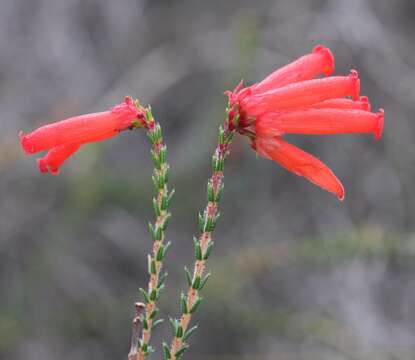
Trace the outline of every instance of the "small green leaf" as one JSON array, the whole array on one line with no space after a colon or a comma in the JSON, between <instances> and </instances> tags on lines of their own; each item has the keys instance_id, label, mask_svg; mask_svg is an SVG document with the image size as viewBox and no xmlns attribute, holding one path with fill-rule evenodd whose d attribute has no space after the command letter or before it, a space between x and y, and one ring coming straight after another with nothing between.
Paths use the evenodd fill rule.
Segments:
<instances>
[{"instance_id":1,"label":"small green leaf","mask_svg":"<svg viewBox=\"0 0 415 360\"><path fill-rule=\"evenodd\" d=\"M143 295L144 299L144 300L146 304L150 302L150 299L147 292L142 288L139 288L139 292Z\"/></svg>"},{"instance_id":2,"label":"small green leaf","mask_svg":"<svg viewBox=\"0 0 415 360\"><path fill-rule=\"evenodd\" d=\"M183 314L187 314L188 312L187 302L187 298L185 294L183 293L181 293L181 302L180 300L181 306L181 310Z\"/></svg>"},{"instance_id":3,"label":"small green leaf","mask_svg":"<svg viewBox=\"0 0 415 360\"><path fill-rule=\"evenodd\" d=\"M178 325L177 327L175 336L178 338L181 338L183 335L183 329L181 325Z\"/></svg>"},{"instance_id":4,"label":"small green leaf","mask_svg":"<svg viewBox=\"0 0 415 360\"><path fill-rule=\"evenodd\" d=\"M208 202L213 202L214 200L215 199L213 186L211 181L209 181L207 187L207 198Z\"/></svg>"},{"instance_id":5,"label":"small green leaf","mask_svg":"<svg viewBox=\"0 0 415 360\"><path fill-rule=\"evenodd\" d=\"M217 152L217 150L214 155L212 157L212 168L213 172L217 172L218 171L219 163L219 158Z\"/></svg>"},{"instance_id":6,"label":"small green leaf","mask_svg":"<svg viewBox=\"0 0 415 360\"><path fill-rule=\"evenodd\" d=\"M203 258L205 260L207 260L210 256L213 248L214 242L211 240L210 240L207 245Z\"/></svg>"},{"instance_id":7,"label":"small green leaf","mask_svg":"<svg viewBox=\"0 0 415 360\"><path fill-rule=\"evenodd\" d=\"M158 176L154 175L152 177L153 185L155 189L159 189Z\"/></svg>"},{"instance_id":8,"label":"small green leaf","mask_svg":"<svg viewBox=\"0 0 415 360\"><path fill-rule=\"evenodd\" d=\"M199 289L200 284L201 280L200 276L196 276L194 279L193 283L192 284L192 288L197 290L198 289Z\"/></svg>"},{"instance_id":9,"label":"small green leaf","mask_svg":"<svg viewBox=\"0 0 415 360\"><path fill-rule=\"evenodd\" d=\"M167 207L169 207L171 202L171 200L173 197L175 193L175 191L173 188L168 196L168 200Z\"/></svg>"},{"instance_id":10,"label":"small green leaf","mask_svg":"<svg viewBox=\"0 0 415 360\"><path fill-rule=\"evenodd\" d=\"M152 329L153 329L160 324L164 322L164 319L159 319L155 321L152 323Z\"/></svg>"},{"instance_id":11,"label":"small green leaf","mask_svg":"<svg viewBox=\"0 0 415 360\"><path fill-rule=\"evenodd\" d=\"M235 128L238 127L240 121L240 117L239 114L236 114L233 119L233 121L232 121Z\"/></svg>"},{"instance_id":12,"label":"small green leaf","mask_svg":"<svg viewBox=\"0 0 415 360\"><path fill-rule=\"evenodd\" d=\"M203 233L205 228L205 217L203 213L202 215L201 211L198 216L198 220L199 232Z\"/></svg>"},{"instance_id":13,"label":"small green leaf","mask_svg":"<svg viewBox=\"0 0 415 360\"><path fill-rule=\"evenodd\" d=\"M167 252L169 249L171 245L171 241L169 241L164 245L163 254L163 258L166 256Z\"/></svg>"},{"instance_id":14,"label":"small green leaf","mask_svg":"<svg viewBox=\"0 0 415 360\"><path fill-rule=\"evenodd\" d=\"M158 250L156 256L156 261L160 262L161 261L163 260L164 254L164 247L165 246L161 245Z\"/></svg>"},{"instance_id":15,"label":"small green leaf","mask_svg":"<svg viewBox=\"0 0 415 360\"><path fill-rule=\"evenodd\" d=\"M153 301L157 299L157 289L152 289L152 290L149 297L151 301Z\"/></svg>"},{"instance_id":16,"label":"small green leaf","mask_svg":"<svg viewBox=\"0 0 415 360\"><path fill-rule=\"evenodd\" d=\"M162 237L163 231L161 227L156 227L155 232L155 240L158 241L162 240Z\"/></svg>"},{"instance_id":17,"label":"small green leaf","mask_svg":"<svg viewBox=\"0 0 415 360\"><path fill-rule=\"evenodd\" d=\"M215 202L219 202L221 198L222 192L223 194L224 185L222 182L216 194L215 195Z\"/></svg>"},{"instance_id":18,"label":"small green leaf","mask_svg":"<svg viewBox=\"0 0 415 360\"><path fill-rule=\"evenodd\" d=\"M172 215L170 214L172 213L167 213L164 218L163 223L161 225L162 230L165 231L170 221Z\"/></svg>"},{"instance_id":19,"label":"small green leaf","mask_svg":"<svg viewBox=\"0 0 415 360\"><path fill-rule=\"evenodd\" d=\"M175 353L176 358L182 357L180 356L184 354L183 353L189 348L189 345L185 344L183 344L179 350Z\"/></svg>"},{"instance_id":20,"label":"small green leaf","mask_svg":"<svg viewBox=\"0 0 415 360\"><path fill-rule=\"evenodd\" d=\"M155 275L157 271L156 268L156 263L153 259L151 262L150 269L150 273L154 275L154 273Z\"/></svg>"},{"instance_id":21,"label":"small green leaf","mask_svg":"<svg viewBox=\"0 0 415 360\"><path fill-rule=\"evenodd\" d=\"M149 104L145 110L146 110L146 117L148 121L153 119L153 117L151 107Z\"/></svg>"},{"instance_id":22,"label":"small green leaf","mask_svg":"<svg viewBox=\"0 0 415 360\"><path fill-rule=\"evenodd\" d=\"M214 219L210 217L208 217L205 225L204 231L208 232L212 232L214 230L215 226Z\"/></svg>"},{"instance_id":23,"label":"small green leaf","mask_svg":"<svg viewBox=\"0 0 415 360\"><path fill-rule=\"evenodd\" d=\"M222 145L225 143L225 137L224 130L222 126L222 124L219 128L218 143Z\"/></svg>"},{"instance_id":24,"label":"small green leaf","mask_svg":"<svg viewBox=\"0 0 415 360\"><path fill-rule=\"evenodd\" d=\"M202 252L199 240L196 238L194 238L194 251L196 260L202 260Z\"/></svg>"},{"instance_id":25,"label":"small green leaf","mask_svg":"<svg viewBox=\"0 0 415 360\"><path fill-rule=\"evenodd\" d=\"M162 347L163 345L163 354L164 360L169 360L171 357L170 348L169 350L169 345L167 343L163 342Z\"/></svg>"},{"instance_id":26,"label":"small green leaf","mask_svg":"<svg viewBox=\"0 0 415 360\"><path fill-rule=\"evenodd\" d=\"M214 221L216 227L216 224L219 219L221 215L220 211L219 213L218 211L214 218Z\"/></svg>"},{"instance_id":27,"label":"small green leaf","mask_svg":"<svg viewBox=\"0 0 415 360\"><path fill-rule=\"evenodd\" d=\"M203 298L200 297L199 296L193 305L189 312L192 314L197 311L197 310L199 306L202 301Z\"/></svg>"},{"instance_id":28,"label":"small green leaf","mask_svg":"<svg viewBox=\"0 0 415 360\"><path fill-rule=\"evenodd\" d=\"M164 290L165 286L166 285L162 284L157 288L157 295L156 299L158 299L160 296L162 291Z\"/></svg>"},{"instance_id":29,"label":"small green leaf","mask_svg":"<svg viewBox=\"0 0 415 360\"><path fill-rule=\"evenodd\" d=\"M186 266L184 268L186 276L187 281L189 288L192 284L192 277L190 272Z\"/></svg>"},{"instance_id":30,"label":"small green leaf","mask_svg":"<svg viewBox=\"0 0 415 360\"><path fill-rule=\"evenodd\" d=\"M152 320L156 317L159 312L159 309L157 308L156 307L150 315L149 318Z\"/></svg>"},{"instance_id":31,"label":"small green leaf","mask_svg":"<svg viewBox=\"0 0 415 360\"><path fill-rule=\"evenodd\" d=\"M224 168L224 158L222 157L220 157L218 162L217 171L221 171L222 172Z\"/></svg>"},{"instance_id":32,"label":"small green leaf","mask_svg":"<svg viewBox=\"0 0 415 360\"><path fill-rule=\"evenodd\" d=\"M165 170L163 176L163 181L164 185L166 183L168 183L170 171L170 167L167 165L165 168Z\"/></svg>"},{"instance_id":33,"label":"small green leaf","mask_svg":"<svg viewBox=\"0 0 415 360\"><path fill-rule=\"evenodd\" d=\"M168 275L168 273L166 272L161 275L160 276L158 281L157 288L160 288L163 284L164 286L164 283Z\"/></svg>"},{"instance_id":34,"label":"small green leaf","mask_svg":"<svg viewBox=\"0 0 415 360\"><path fill-rule=\"evenodd\" d=\"M173 330L173 332L175 335L177 331L177 327L179 326L178 320L177 319L169 318L169 320Z\"/></svg>"},{"instance_id":35,"label":"small green leaf","mask_svg":"<svg viewBox=\"0 0 415 360\"><path fill-rule=\"evenodd\" d=\"M147 255L148 265L148 273L151 274L152 274L152 267L151 262L152 264L152 259L151 255Z\"/></svg>"},{"instance_id":36,"label":"small green leaf","mask_svg":"<svg viewBox=\"0 0 415 360\"><path fill-rule=\"evenodd\" d=\"M163 164L166 162L167 152L167 148L164 144L160 149L159 154L160 163Z\"/></svg>"},{"instance_id":37,"label":"small green leaf","mask_svg":"<svg viewBox=\"0 0 415 360\"><path fill-rule=\"evenodd\" d=\"M163 195L161 200L160 209L162 211L166 210L168 206L168 198L166 194L164 195Z\"/></svg>"},{"instance_id":38,"label":"small green leaf","mask_svg":"<svg viewBox=\"0 0 415 360\"><path fill-rule=\"evenodd\" d=\"M229 144L232 140L235 134L235 131L233 131L229 133L225 140L226 144ZM239 113L237 116L239 117ZM238 121L239 123L239 118Z\"/></svg>"},{"instance_id":39,"label":"small green leaf","mask_svg":"<svg viewBox=\"0 0 415 360\"><path fill-rule=\"evenodd\" d=\"M156 169L160 170L161 166L160 156L153 150L151 150L151 153L154 165Z\"/></svg>"},{"instance_id":40,"label":"small green leaf","mask_svg":"<svg viewBox=\"0 0 415 360\"><path fill-rule=\"evenodd\" d=\"M199 287L199 291L203 289L207 282L211 274L210 271L203 279L201 282Z\"/></svg>"},{"instance_id":41,"label":"small green leaf","mask_svg":"<svg viewBox=\"0 0 415 360\"><path fill-rule=\"evenodd\" d=\"M157 176L157 183L158 189L164 189L165 183L166 183L165 178L165 174Z\"/></svg>"},{"instance_id":42,"label":"small green leaf","mask_svg":"<svg viewBox=\"0 0 415 360\"><path fill-rule=\"evenodd\" d=\"M153 206L154 212L156 216L157 217L161 215L161 210L156 199L154 197L153 200Z\"/></svg>"},{"instance_id":43,"label":"small green leaf","mask_svg":"<svg viewBox=\"0 0 415 360\"><path fill-rule=\"evenodd\" d=\"M148 351L148 345L147 343L143 343L141 346L141 350L145 353L149 352Z\"/></svg>"},{"instance_id":44,"label":"small green leaf","mask_svg":"<svg viewBox=\"0 0 415 360\"><path fill-rule=\"evenodd\" d=\"M198 327L197 325L196 325L191 328L187 330L183 336L183 340L186 341L194 332Z\"/></svg>"},{"instance_id":45,"label":"small green leaf","mask_svg":"<svg viewBox=\"0 0 415 360\"><path fill-rule=\"evenodd\" d=\"M156 240L155 231L153 226L150 222L148 225L149 231L154 242Z\"/></svg>"}]
</instances>

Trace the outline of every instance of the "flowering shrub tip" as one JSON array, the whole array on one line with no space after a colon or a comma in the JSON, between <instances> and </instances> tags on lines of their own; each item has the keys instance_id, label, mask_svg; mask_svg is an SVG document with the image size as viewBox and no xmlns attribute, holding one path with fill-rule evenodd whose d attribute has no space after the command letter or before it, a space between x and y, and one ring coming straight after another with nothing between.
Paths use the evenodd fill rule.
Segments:
<instances>
[{"instance_id":1,"label":"flowering shrub tip","mask_svg":"<svg viewBox=\"0 0 415 360\"><path fill-rule=\"evenodd\" d=\"M228 120L231 124L237 116L239 120L235 127L238 132L249 137L252 147L260 156L273 160L288 170L307 179L316 185L336 195L339 200L343 200L345 195L344 187L331 170L317 158L284 141L282 137L286 134L320 135L362 133L372 133L377 140L381 138L384 124L384 113L382 108L378 113L372 112L368 97L360 95L360 79L357 71L353 69L345 76L332 76L335 66L333 53L324 45L318 45L309 53L275 71L258 83L244 87L240 82L233 92L226 92L229 100Z\"/></svg>"}]
</instances>

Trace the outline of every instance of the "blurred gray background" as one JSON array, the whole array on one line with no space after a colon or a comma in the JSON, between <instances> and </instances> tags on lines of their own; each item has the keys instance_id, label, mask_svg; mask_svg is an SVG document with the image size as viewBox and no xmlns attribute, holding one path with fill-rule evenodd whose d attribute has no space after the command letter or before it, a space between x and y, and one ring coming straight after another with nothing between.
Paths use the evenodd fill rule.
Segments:
<instances>
[{"instance_id":1,"label":"blurred gray background","mask_svg":"<svg viewBox=\"0 0 415 360\"><path fill-rule=\"evenodd\" d=\"M213 274L204 294L205 300L195 320L201 325L185 358L199 360L222 359L415 359L415 195L412 190L415 178L414 118L415 102L415 2L411 0L258 1L18 0L0 1L0 102L2 130L0 136L0 359L125 359L129 348L130 324L139 286L146 287L146 255L151 245L146 223L152 219L150 174L152 167L148 143L143 131L128 132L104 143L87 145L65 164L59 176L39 175L34 157L25 157L18 145L18 130L30 131L40 125L74 115L108 109L129 94L151 104L165 131L171 167L171 186L177 190L172 206L173 218L166 237L174 243L165 263L170 275L161 302L164 317L178 315L178 293L185 285L183 266L192 262L192 235L196 233L197 212L204 206L207 178L218 125L223 121L225 102L223 91L234 87L242 76L249 84L259 80L278 67L310 51L319 42L334 50L338 75L356 67L362 80L362 94L369 95L373 108L385 107L385 133L380 143L365 135L318 137L293 136L288 139L321 158L341 177L347 191L344 202L254 154L245 139L236 138L226 170L222 217L214 235L215 248L209 264ZM161 339L171 339L167 323L156 331L152 344L160 348ZM160 359L158 351L150 359Z\"/></svg>"}]
</instances>

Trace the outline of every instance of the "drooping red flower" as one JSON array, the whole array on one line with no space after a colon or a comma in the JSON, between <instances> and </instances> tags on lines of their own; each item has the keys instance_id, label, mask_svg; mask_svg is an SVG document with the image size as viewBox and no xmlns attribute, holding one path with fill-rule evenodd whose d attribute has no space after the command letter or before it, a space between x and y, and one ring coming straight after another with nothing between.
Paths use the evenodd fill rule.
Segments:
<instances>
[{"instance_id":1,"label":"drooping red flower","mask_svg":"<svg viewBox=\"0 0 415 360\"><path fill-rule=\"evenodd\" d=\"M284 141L282 137L285 134L323 135L353 133L373 133L376 139L380 139L383 130L384 114L382 108L376 113L371 112L368 98L364 96L359 98L360 82L356 71L352 69L348 76L330 76L334 71L334 58L329 48L319 45L310 53L276 71L259 83L242 88L242 81L233 92L227 92L230 107L229 114L229 126L235 126L240 133L249 136L252 146L260 156L273 160L288 170L335 194L341 201L344 197L344 188L340 181L329 168L318 159L302 150ZM329 77L313 79L321 75Z\"/></svg>"},{"instance_id":2,"label":"drooping red flower","mask_svg":"<svg viewBox=\"0 0 415 360\"><path fill-rule=\"evenodd\" d=\"M142 112L138 110L131 97L126 97L123 103L117 105L107 111L77 116L43 126L26 135L22 132L19 133L21 145L26 154L31 154L46 150L49 150L45 156L37 160L40 172L44 173L49 172L53 174L57 174L64 161L76 152L80 146L87 143L101 141L112 137L116 135L121 131L137 126L140 122L142 118Z\"/></svg>"}]
</instances>

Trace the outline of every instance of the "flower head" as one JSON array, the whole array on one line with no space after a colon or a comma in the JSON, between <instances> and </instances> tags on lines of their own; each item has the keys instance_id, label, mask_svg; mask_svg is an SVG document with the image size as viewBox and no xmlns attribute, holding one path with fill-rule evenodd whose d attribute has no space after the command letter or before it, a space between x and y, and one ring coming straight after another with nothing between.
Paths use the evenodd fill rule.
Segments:
<instances>
[{"instance_id":1,"label":"flower head","mask_svg":"<svg viewBox=\"0 0 415 360\"><path fill-rule=\"evenodd\" d=\"M384 114L382 108L376 113L370 111L370 105L367 97L363 96L359 97L360 83L357 72L353 69L348 76L330 76L334 70L334 58L329 48L319 45L310 53L276 71L259 83L243 88L241 82L233 92L227 92L229 100L228 123L242 134L249 136L252 146L260 156L273 160L288 170L305 178L324 189L335 194L341 201L344 197L344 189L341 183L329 168L318 159L282 139L283 134L296 134L319 135L354 133L373 133L376 139L380 139L383 131ZM329 76L324 78L313 79L318 75Z\"/></svg>"},{"instance_id":2,"label":"flower head","mask_svg":"<svg viewBox=\"0 0 415 360\"><path fill-rule=\"evenodd\" d=\"M87 143L101 141L113 137L123 130L130 129L143 125L143 114L142 110L138 108L131 97L126 97L123 103L117 105L107 111L77 116L43 126L28 134L21 132L19 134L21 145L26 154L31 154L46 150L48 150L47 154L43 157L37 160L39 168L42 173L50 172L52 174L57 174L61 165L68 158L78 150L80 146Z\"/></svg>"}]
</instances>

